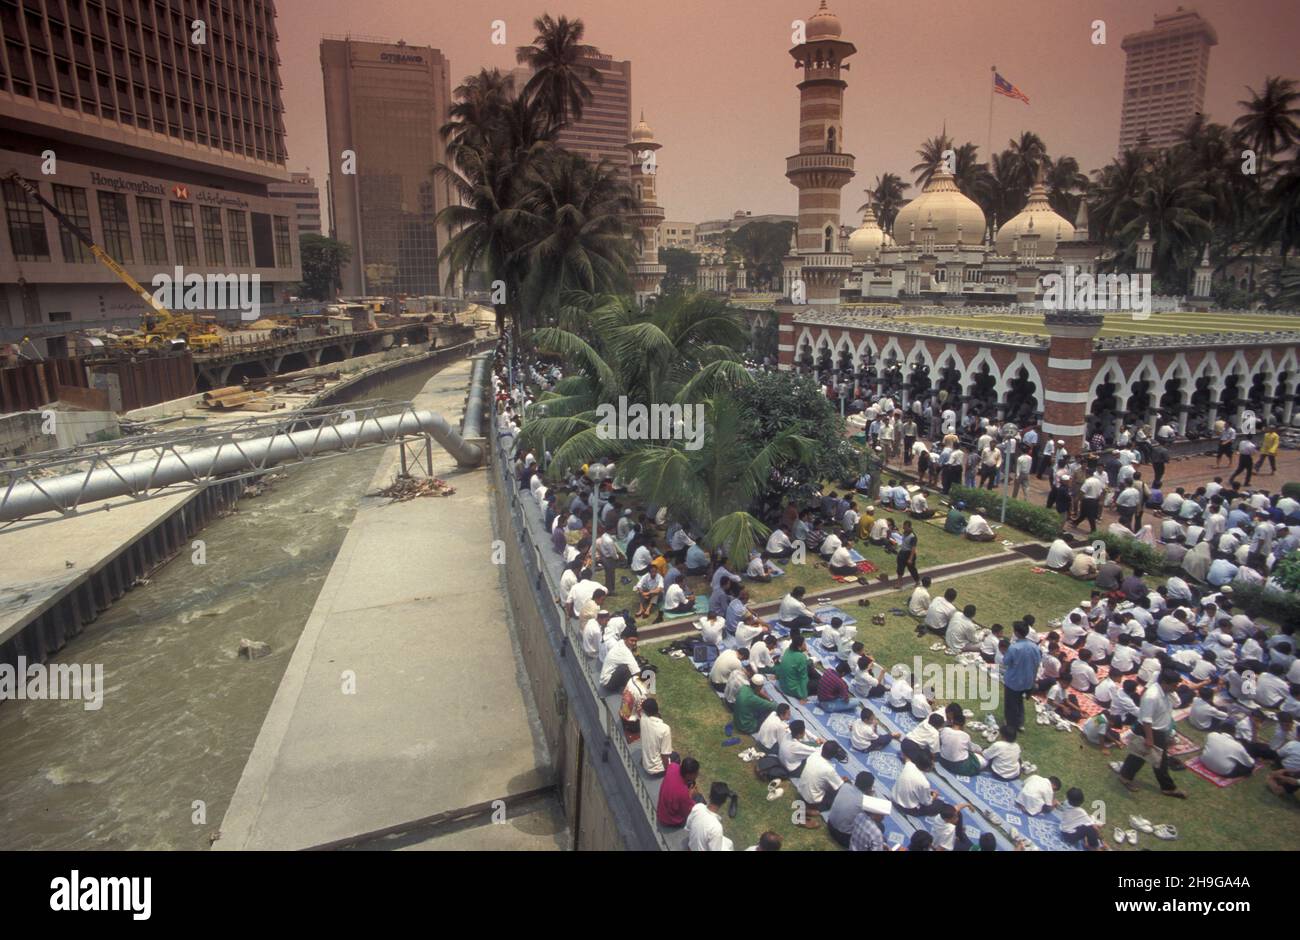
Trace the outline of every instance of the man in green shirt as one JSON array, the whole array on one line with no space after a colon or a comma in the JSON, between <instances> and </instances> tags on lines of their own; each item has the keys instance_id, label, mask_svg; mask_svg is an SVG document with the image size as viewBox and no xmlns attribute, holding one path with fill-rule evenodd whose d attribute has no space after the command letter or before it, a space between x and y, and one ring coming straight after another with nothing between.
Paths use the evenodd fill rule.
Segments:
<instances>
[{"instance_id":1,"label":"man in green shirt","mask_svg":"<svg viewBox=\"0 0 1300 940\"><path fill-rule=\"evenodd\" d=\"M965 514L960 510L964 509L965 503L959 501L952 506L947 515L944 526L944 530L949 533L960 535L965 531L967 520Z\"/></svg>"},{"instance_id":2,"label":"man in green shirt","mask_svg":"<svg viewBox=\"0 0 1300 940\"><path fill-rule=\"evenodd\" d=\"M755 734L768 714L776 710L776 704L767 698L765 690L766 677L760 673L753 676L748 685L743 685L738 692L733 709L733 721L735 730L740 733Z\"/></svg>"},{"instance_id":3,"label":"man in green shirt","mask_svg":"<svg viewBox=\"0 0 1300 940\"><path fill-rule=\"evenodd\" d=\"M776 677L782 691L804 703L808 697L809 675L809 661L805 651L805 638L800 634L792 641L791 646L776 665Z\"/></svg>"}]
</instances>

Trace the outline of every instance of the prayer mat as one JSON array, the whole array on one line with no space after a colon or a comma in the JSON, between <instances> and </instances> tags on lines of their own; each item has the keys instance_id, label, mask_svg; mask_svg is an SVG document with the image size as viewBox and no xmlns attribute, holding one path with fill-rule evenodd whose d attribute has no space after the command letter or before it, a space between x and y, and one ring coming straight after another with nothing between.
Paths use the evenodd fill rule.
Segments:
<instances>
[{"instance_id":1,"label":"prayer mat","mask_svg":"<svg viewBox=\"0 0 1300 940\"><path fill-rule=\"evenodd\" d=\"M1225 788L1248 779L1261 769L1265 765L1257 763L1251 774L1246 776L1232 777L1224 777L1217 774L1204 765L1202 760L1199 756L1186 763L1186 769L1220 788Z\"/></svg>"}]
</instances>

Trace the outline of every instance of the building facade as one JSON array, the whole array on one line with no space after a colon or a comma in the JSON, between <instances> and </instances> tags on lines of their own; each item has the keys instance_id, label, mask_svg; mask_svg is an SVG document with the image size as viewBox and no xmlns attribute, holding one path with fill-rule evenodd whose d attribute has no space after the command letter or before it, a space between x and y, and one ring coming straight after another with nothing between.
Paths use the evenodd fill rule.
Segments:
<instances>
[{"instance_id":1,"label":"building facade","mask_svg":"<svg viewBox=\"0 0 1300 940\"><path fill-rule=\"evenodd\" d=\"M341 272L343 295L441 294L447 284L448 264L438 258L449 233L435 221L437 213L452 201L449 184L434 177L434 167L445 160L445 146L438 129L449 119L451 86L449 62L438 49L396 43L326 38L321 45L328 147L331 161L329 195L334 237L352 247L350 259Z\"/></svg>"},{"instance_id":2,"label":"building facade","mask_svg":"<svg viewBox=\"0 0 1300 940\"><path fill-rule=\"evenodd\" d=\"M271 195L292 205L292 215L295 221L295 238L303 234L323 234L320 192L315 180L307 172L292 172L290 183L275 183L268 188Z\"/></svg>"},{"instance_id":3,"label":"building facade","mask_svg":"<svg viewBox=\"0 0 1300 940\"><path fill-rule=\"evenodd\" d=\"M606 53L580 60L585 64L593 67L600 73L600 80L587 83L593 97L584 105L581 119L561 127L556 141L563 149L579 154L594 163L603 159L626 173L628 165L626 147L632 131L632 69L630 60L617 60ZM512 71L516 90L521 92L533 73L528 67L520 66Z\"/></svg>"},{"instance_id":4,"label":"building facade","mask_svg":"<svg viewBox=\"0 0 1300 940\"><path fill-rule=\"evenodd\" d=\"M290 214L269 193L269 185L288 180L273 0L232 0L207 19L202 43L192 29L192 4L179 0L127 0L90 4L27 0L0 4L3 73L0 77L0 169L19 172L147 289L158 274L172 275L179 264L186 273L259 276L262 303L283 300L302 278ZM4 224L0 228L0 331L50 337L52 354L63 351L58 334L80 326L139 326L144 303L13 181L3 183ZM198 309L193 312L238 318L238 313Z\"/></svg>"},{"instance_id":5,"label":"building facade","mask_svg":"<svg viewBox=\"0 0 1300 940\"><path fill-rule=\"evenodd\" d=\"M660 223L658 236L660 248L676 248L686 250L693 250L696 243L696 223L666 220Z\"/></svg>"},{"instance_id":6,"label":"building facade","mask_svg":"<svg viewBox=\"0 0 1300 940\"><path fill-rule=\"evenodd\" d=\"M1191 119L1203 110L1211 49L1218 41L1214 28L1195 11L1180 8L1174 13L1155 16L1153 29L1124 36L1121 46L1127 54L1119 147L1119 153L1144 145L1162 149L1174 144Z\"/></svg>"}]
</instances>

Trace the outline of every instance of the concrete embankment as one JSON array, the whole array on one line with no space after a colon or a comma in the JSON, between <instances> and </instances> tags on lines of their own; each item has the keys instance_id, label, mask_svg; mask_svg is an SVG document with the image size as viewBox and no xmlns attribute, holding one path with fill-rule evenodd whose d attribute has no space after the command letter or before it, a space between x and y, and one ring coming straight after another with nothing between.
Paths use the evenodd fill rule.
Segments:
<instances>
[{"instance_id":1,"label":"concrete embankment","mask_svg":"<svg viewBox=\"0 0 1300 940\"><path fill-rule=\"evenodd\" d=\"M553 773L512 631L490 521L490 482L488 469L461 470L445 452L435 448L433 473L455 487L455 495L395 503L373 496L363 500L301 636L223 822L216 849L295 849L354 845L406 848L560 848L569 841L551 799ZM461 417L471 364L466 360L440 371L412 401L455 422ZM373 491L388 485L397 473L399 455L389 452L374 476Z\"/></svg>"}]
</instances>

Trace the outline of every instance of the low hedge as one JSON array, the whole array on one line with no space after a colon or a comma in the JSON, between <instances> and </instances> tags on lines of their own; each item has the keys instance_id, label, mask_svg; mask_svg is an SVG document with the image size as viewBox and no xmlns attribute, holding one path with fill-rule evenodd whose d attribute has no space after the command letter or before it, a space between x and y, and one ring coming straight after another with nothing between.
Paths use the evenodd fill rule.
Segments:
<instances>
[{"instance_id":1,"label":"low hedge","mask_svg":"<svg viewBox=\"0 0 1300 940\"><path fill-rule=\"evenodd\" d=\"M1122 558L1123 563L1132 568L1140 568L1145 572L1154 574L1162 571L1165 567L1165 558L1164 553L1132 537L1107 533L1098 533L1105 544L1108 557L1113 559L1118 556Z\"/></svg>"},{"instance_id":2,"label":"low hedge","mask_svg":"<svg viewBox=\"0 0 1300 940\"><path fill-rule=\"evenodd\" d=\"M1061 530L1060 516L1056 511L1022 500L1007 499L1006 523L1041 539L1050 541L1058 537ZM961 486L952 486L948 497L952 502L963 501L969 511L977 511L992 523L1001 520L1002 491L991 491L986 489Z\"/></svg>"},{"instance_id":3,"label":"low hedge","mask_svg":"<svg viewBox=\"0 0 1300 940\"><path fill-rule=\"evenodd\" d=\"M1282 485L1281 494L1290 498L1300 500L1300 482L1287 482Z\"/></svg>"},{"instance_id":4,"label":"low hedge","mask_svg":"<svg viewBox=\"0 0 1300 940\"><path fill-rule=\"evenodd\" d=\"M1259 585L1248 585L1233 582L1234 605L1253 618L1266 618L1280 625L1289 624L1300 625L1300 595L1295 593Z\"/></svg>"}]
</instances>

